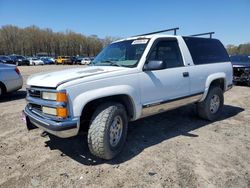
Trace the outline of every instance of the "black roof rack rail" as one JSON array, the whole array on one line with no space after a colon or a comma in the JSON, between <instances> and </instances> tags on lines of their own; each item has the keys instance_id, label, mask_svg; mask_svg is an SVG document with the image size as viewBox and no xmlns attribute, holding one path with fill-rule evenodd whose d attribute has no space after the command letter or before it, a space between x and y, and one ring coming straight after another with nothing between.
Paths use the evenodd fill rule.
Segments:
<instances>
[{"instance_id":1,"label":"black roof rack rail","mask_svg":"<svg viewBox=\"0 0 250 188\"><path fill-rule=\"evenodd\" d=\"M138 35L137 35L133 37L141 36L150 35L154 34L167 32L170 31L174 31L174 35L178 34L177 33L177 30L179 30L179 27L175 27L177 28L174 28L163 30L152 32Z\"/></svg>"},{"instance_id":2,"label":"black roof rack rail","mask_svg":"<svg viewBox=\"0 0 250 188\"><path fill-rule=\"evenodd\" d=\"M208 33L203 33L191 35L189 36L198 36L209 35L210 38L212 38L212 35L216 33L214 32L206 32Z\"/></svg>"}]
</instances>

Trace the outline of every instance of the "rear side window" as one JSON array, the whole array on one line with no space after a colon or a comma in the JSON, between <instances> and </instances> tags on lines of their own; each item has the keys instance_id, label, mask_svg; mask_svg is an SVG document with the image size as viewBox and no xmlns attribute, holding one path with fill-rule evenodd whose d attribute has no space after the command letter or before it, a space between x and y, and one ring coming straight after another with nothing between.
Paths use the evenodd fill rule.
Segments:
<instances>
[{"instance_id":1,"label":"rear side window","mask_svg":"<svg viewBox=\"0 0 250 188\"><path fill-rule=\"evenodd\" d=\"M201 64L217 63L222 62L226 62L230 61L229 57L226 50L220 41L216 39L199 38L195 37L183 37L191 54L194 64L198 65Z\"/></svg>"}]
</instances>

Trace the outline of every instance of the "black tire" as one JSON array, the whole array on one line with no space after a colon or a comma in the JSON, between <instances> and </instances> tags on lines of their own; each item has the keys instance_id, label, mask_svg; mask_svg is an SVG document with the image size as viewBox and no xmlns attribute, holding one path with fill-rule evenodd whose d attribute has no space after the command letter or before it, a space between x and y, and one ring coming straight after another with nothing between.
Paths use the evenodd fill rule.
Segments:
<instances>
[{"instance_id":1,"label":"black tire","mask_svg":"<svg viewBox=\"0 0 250 188\"><path fill-rule=\"evenodd\" d=\"M220 116L224 102L224 98L222 89L218 87L211 87L204 101L198 103L197 106L197 110L199 117L200 117L207 120L212 121L216 120ZM216 100L217 96L219 99L219 103L215 104L216 107L214 109L213 106L211 103L212 100Z\"/></svg>"},{"instance_id":2,"label":"black tire","mask_svg":"<svg viewBox=\"0 0 250 188\"><path fill-rule=\"evenodd\" d=\"M4 90L0 84L0 98L1 98L4 92Z\"/></svg>"},{"instance_id":3,"label":"black tire","mask_svg":"<svg viewBox=\"0 0 250 188\"><path fill-rule=\"evenodd\" d=\"M118 155L121 151L123 147L126 140L127 132L127 127L128 123L127 114L125 109L123 105L119 103L104 103L97 108L92 117L92 121L88 132L88 146L92 154L100 158L108 160L113 158ZM120 132L120 138L116 140L117 141L116 145L112 146L111 141L114 143L114 140L112 140L110 135L111 135L111 128L112 125L116 120L118 116L119 118L122 123L120 130L123 130ZM115 135L117 134L113 134L113 136Z\"/></svg>"}]
</instances>

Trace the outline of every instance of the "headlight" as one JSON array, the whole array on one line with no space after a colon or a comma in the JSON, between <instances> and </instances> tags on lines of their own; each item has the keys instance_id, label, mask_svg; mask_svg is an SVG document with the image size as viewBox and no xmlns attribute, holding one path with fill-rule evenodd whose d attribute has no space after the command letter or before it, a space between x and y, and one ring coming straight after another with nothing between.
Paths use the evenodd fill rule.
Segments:
<instances>
[{"instance_id":1,"label":"headlight","mask_svg":"<svg viewBox=\"0 0 250 188\"><path fill-rule=\"evenodd\" d=\"M60 118L66 118L68 114L67 111L67 109L62 107L59 107L55 108L43 106L42 109L42 111L43 113L51 115L56 116Z\"/></svg>"},{"instance_id":2,"label":"headlight","mask_svg":"<svg viewBox=\"0 0 250 188\"><path fill-rule=\"evenodd\" d=\"M67 94L64 92L42 92L42 99L49 100L51 100L59 102L67 102Z\"/></svg>"},{"instance_id":3,"label":"headlight","mask_svg":"<svg viewBox=\"0 0 250 188\"><path fill-rule=\"evenodd\" d=\"M57 93L49 92L42 92L42 99L48 100L52 100L56 101L57 97Z\"/></svg>"},{"instance_id":4,"label":"headlight","mask_svg":"<svg viewBox=\"0 0 250 188\"><path fill-rule=\"evenodd\" d=\"M42 112L46 114L52 115L56 116L57 114L57 109L55 108L47 107L43 106L42 108Z\"/></svg>"}]
</instances>

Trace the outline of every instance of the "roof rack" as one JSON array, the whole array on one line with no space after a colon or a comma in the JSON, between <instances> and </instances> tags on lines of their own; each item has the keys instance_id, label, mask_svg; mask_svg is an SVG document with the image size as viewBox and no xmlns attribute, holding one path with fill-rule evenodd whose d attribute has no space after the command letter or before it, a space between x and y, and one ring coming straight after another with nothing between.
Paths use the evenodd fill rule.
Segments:
<instances>
[{"instance_id":1,"label":"roof rack","mask_svg":"<svg viewBox=\"0 0 250 188\"><path fill-rule=\"evenodd\" d=\"M209 35L210 38L212 38L212 35L216 33L214 32L206 32L208 33L203 33L191 35L189 36L198 36Z\"/></svg>"},{"instance_id":2,"label":"roof rack","mask_svg":"<svg viewBox=\"0 0 250 188\"><path fill-rule=\"evenodd\" d=\"M142 36L155 34L162 33L170 31L174 31L174 35L178 34L177 33L177 30L179 30L179 27L175 27L177 28L174 28L163 30L152 32L138 35L137 35L133 37Z\"/></svg>"}]
</instances>

